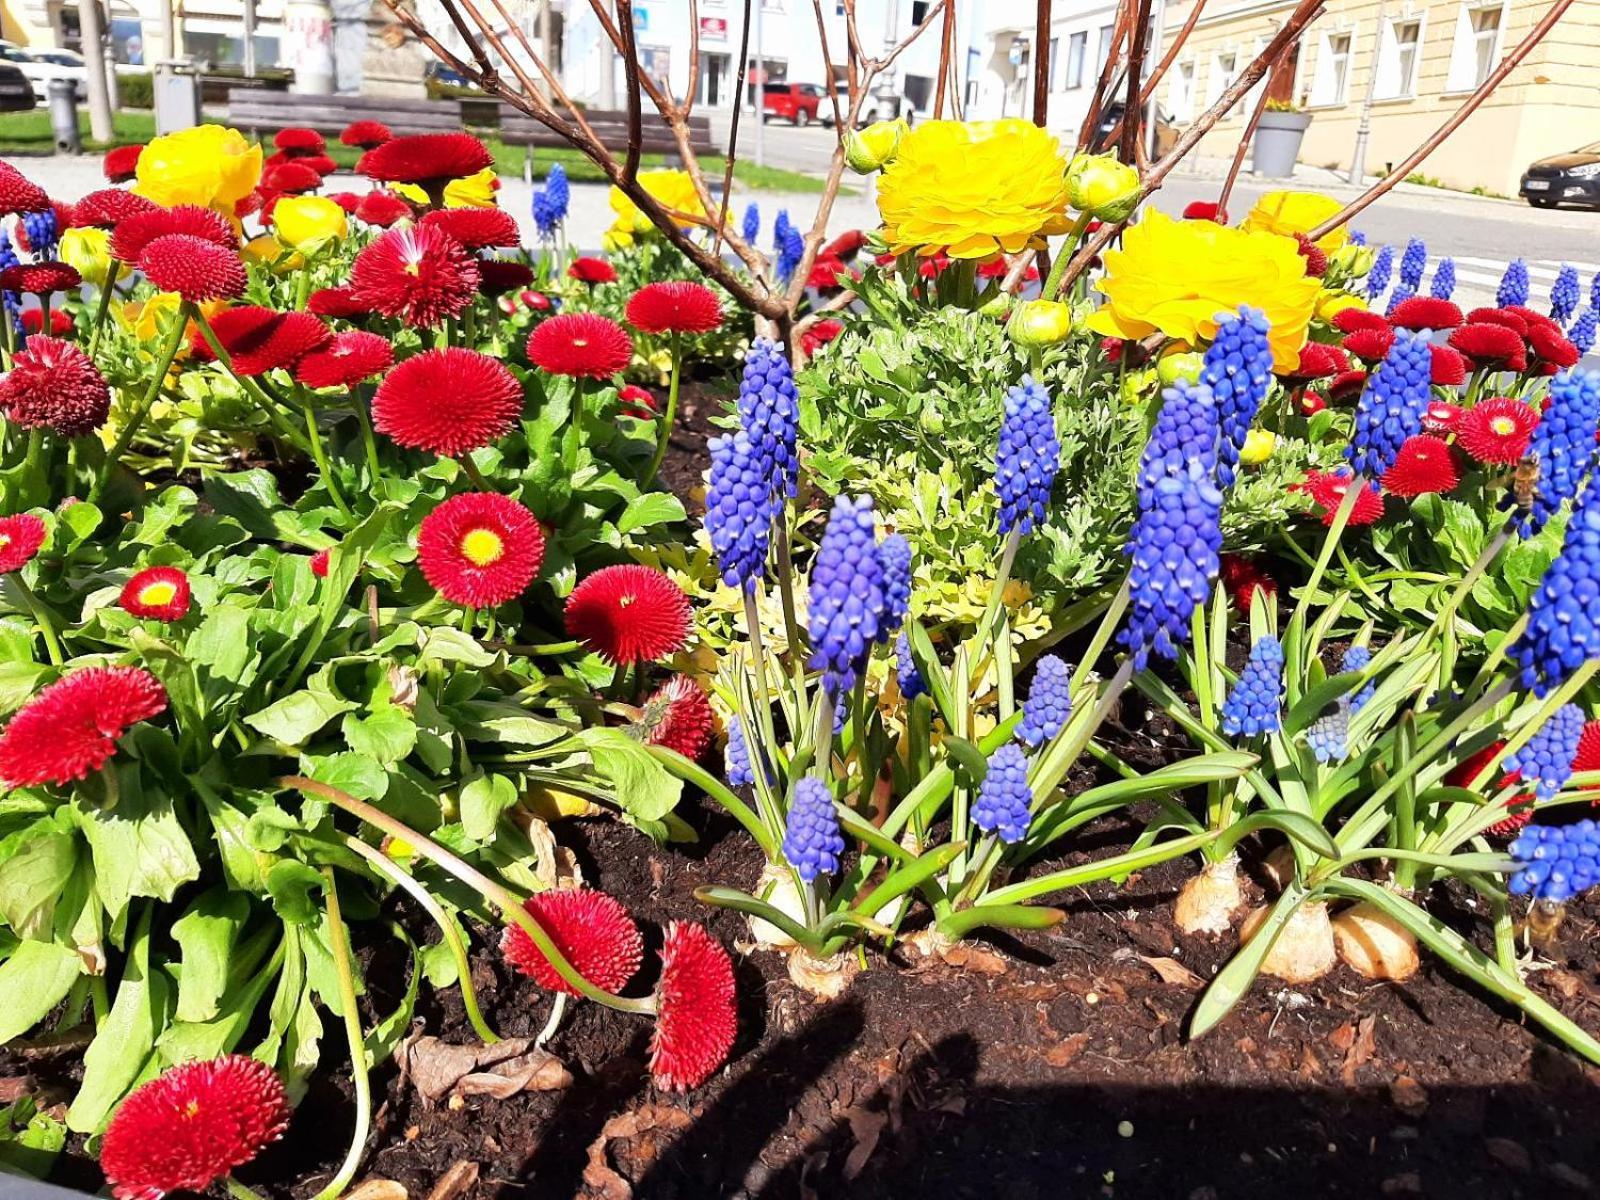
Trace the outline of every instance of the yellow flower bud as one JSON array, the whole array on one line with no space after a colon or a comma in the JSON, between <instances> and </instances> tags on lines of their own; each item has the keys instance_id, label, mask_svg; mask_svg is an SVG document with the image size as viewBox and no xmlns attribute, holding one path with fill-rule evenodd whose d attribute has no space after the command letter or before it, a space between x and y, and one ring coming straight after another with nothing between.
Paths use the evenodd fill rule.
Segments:
<instances>
[{"instance_id":1,"label":"yellow flower bud","mask_svg":"<svg viewBox=\"0 0 1600 1200\"><path fill-rule=\"evenodd\" d=\"M282 196L272 210L272 223L277 239L284 245L309 255L315 255L331 242L344 240L348 232L346 214L338 203L325 197L312 195Z\"/></svg>"},{"instance_id":2,"label":"yellow flower bud","mask_svg":"<svg viewBox=\"0 0 1600 1200\"><path fill-rule=\"evenodd\" d=\"M490 208L497 206L496 194L500 185L494 169L489 167L467 177L451 180L446 186L444 193L445 207L450 208L465 208L469 207Z\"/></svg>"},{"instance_id":3,"label":"yellow flower bud","mask_svg":"<svg viewBox=\"0 0 1600 1200\"><path fill-rule=\"evenodd\" d=\"M1326 322L1330 322L1341 312L1351 309L1366 308L1364 302L1357 296L1340 291L1324 290L1317 299L1316 316Z\"/></svg>"},{"instance_id":4,"label":"yellow flower bud","mask_svg":"<svg viewBox=\"0 0 1600 1200\"><path fill-rule=\"evenodd\" d=\"M1121 163L1112 155L1095 155L1080 153L1068 165L1066 176L1067 195L1071 206L1100 220L1114 222L1125 220L1138 204L1141 193L1141 182L1137 169L1130 165Z\"/></svg>"},{"instance_id":5,"label":"yellow flower bud","mask_svg":"<svg viewBox=\"0 0 1600 1200\"><path fill-rule=\"evenodd\" d=\"M1273 453L1276 443L1276 436L1269 431L1257 428L1248 432L1243 446L1240 452L1240 461L1247 465L1258 465L1266 461Z\"/></svg>"},{"instance_id":6,"label":"yellow flower bud","mask_svg":"<svg viewBox=\"0 0 1600 1200\"><path fill-rule=\"evenodd\" d=\"M1034 348L1061 344L1070 334L1073 327L1071 306L1060 302L1036 299L1023 302L1012 316L1009 327L1010 337L1020 346Z\"/></svg>"},{"instance_id":7,"label":"yellow flower bud","mask_svg":"<svg viewBox=\"0 0 1600 1200\"><path fill-rule=\"evenodd\" d=\"M1203 355L1196 352L1184 352L1180 351L1164 354L1157 364L1157 373L1163 387L1173 386L1181 380L1192 382L1198 381L1204 360Z\"/></svg>"},{"instance_id":8,"label":"yellow flower bud","mask_svg":"<svg viewBox=\"0 0 1600 1200\"><path fill-rule=\"evenodd\" d=\"M84 280L104 287L110 266L109 242L110 236L109 231L96 227L69 228L60 236L59 251L61 259L77 270Z\"/></svg>"},{"instance_id":9,"label":"yellow flower bud","mask_svg":"<svg viewBox=\"0 0 1600 1200\"><path fill-rule=\"evenodd\" d=\"M880 170L895 158L901 140L909 131L909 125L902 117L894 120L874 122L861 130L847 132L845 138L846 163L857 173L868 174Z\"/></svg>"},{"instance_id":10,"label":"yellow flower bud","mask_svg":"<svg viewBox=\"0 0 1600 1200\"><path fill-rule=\"evenodd\" d=\"M1141 405L1148 399L1159 382L1157 371L1150 369L1141 369L1127 372L1120 385L1120 395L1123 402L1129 405Z\"/></svg>"},{"instance_id":11,"label":"yellow flower bud","mask_svg":"<svg viewBox=\"0 0 1600 1200\"><path fill-rule=\"evenodd\" d=\"M1364 277L1371 269L1376 253L1375 248L1369 245L1358 245L1352 242L1347 242L1329 255L1329 273L1353 279Z\"/></svg>"},{"instance_id":12,"label":"yellow flower bud","mask_svg":"<svg viewBox=\"0 0 1600 1200\"><path fill-rule=\"evenodd\" d=\"M996 289L985 301L979 310L984 315L997 318L1005 318L1011 311L1014 299L1011 293Z\"/></svg>"}]
</instances>

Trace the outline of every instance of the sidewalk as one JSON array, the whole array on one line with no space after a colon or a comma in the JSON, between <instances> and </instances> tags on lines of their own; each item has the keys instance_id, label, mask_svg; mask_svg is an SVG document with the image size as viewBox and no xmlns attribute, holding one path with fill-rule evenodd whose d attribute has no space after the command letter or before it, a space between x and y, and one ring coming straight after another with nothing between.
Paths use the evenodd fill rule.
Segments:
<instances>
[{"instance_id":1,"label":"sidewalk","mask_svg":"<svg viewBox=\"0 0 1600 1200\"><path fill-rule=\"evenodd\" d=\"M1287 179L1270 179L1254 175L1250 170L1250 161L1247 155L1238 182L1255 186L1304 189L1325 192L1336 196L1353 197L1380 181L1380 176L1368 174L1360 188L1348 182L1346 170L1296 163L1293 174ZM1469 192L1410 183L1402 181L1390 190L1395 194L1470 201L1493 205L1509 205L1520 208L1520 202L1514 199L1485 196ZM1191 154L1172 172L1172 179L1223 180L1231 166L1231 157L1202 156Z\"/></svg>"}]
</instances>

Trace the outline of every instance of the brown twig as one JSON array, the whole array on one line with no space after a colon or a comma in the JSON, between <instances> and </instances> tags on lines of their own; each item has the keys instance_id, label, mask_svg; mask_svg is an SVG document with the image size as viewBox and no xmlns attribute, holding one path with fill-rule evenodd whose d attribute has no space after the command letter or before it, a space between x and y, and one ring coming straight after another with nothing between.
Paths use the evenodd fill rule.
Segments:
<instances>
[{"instance_id":1,"label":"brown twig","mask_svg":"<svg viewBox=\"0 0 1600 1200\"><path fill-rule=\"evenodd\" d=\"M622 178L629 183L636 181L642 152L641 72L638 56L632 5L632 0L615 0L619 20L627 86L627 108L628 120L626 158ZM661 105L664 114L673 105Z\"/></svg>"},{"instance_id":2,"label":"brown twig","mask_svg":"<svg viewBox=\"0 0 1600 1200\"><path fill-rule=\"evenodd\" d=\"M822 7L822 0L812 0L819 37L820 48L828 80L828 92L834 116L834 126L836 137L841 143L846 135L838 95L838 90L834 80L834 67L829 50L825 18Z\"/></svg>"},{"instance_id":3,"label":"brown twig","mask_svg":"<svg viewBox=\"0 0 1600 1200\"><path fill-rule=\"evenodd\" d=\"M1111 89L1112 80L1118 63L1121 44L1127 32L1127 26L1132 8L1132 0L1120 0L1117 19L1110 46L1082 125L1079 131L1076 146L1080 151L1088 147L1091 134L1098 124L1104 103Z\"/></svg>"},{"instance_id":4,"label":"brown twig","mask_svg":"<svg viewBox=\"0 0 1600 1200\"><path fill-rule=\"evenodd\" d=\"M1270 87L1263 87L1261 94L1241 135L1228 172L1220 192L1217 204L1217 219L1219 223L1226 223L1227 206L1245 156L1269 100ZM1292 45L1286 45L1283 50L1286 54L1292 50ZM1275 63L1272 69L1276 70L1279 64Z\"/></svg>"},{"instance_id":5,"label":"brown twig","mask_svg":"<svg viewBox=\"0 0 1600 1200\"><path fill-rule=\"evenodd\" d=\"M720 218L717 224L714 241L714 252L720 256L731 200L731 187L736 159L736 148L747 73L751 7L752 0L744 0L744 13L740 44L739 64L723 178L723 194ZM761 111L758 105L758 120Z\"/></svg>"},{"instance_id":6,"label":"brown twig","mask_svg":"<svg viewBox=\"0 0 1600 1200\"><path fill-rule=\"evenodd\" d=\"M676 106L676 112L686 120L692 113L698 86L700 57L700 29L698 0L689 0L689 17L690 43L689 66L685 96Z\"/></svg>"},{"instance_id":7,"label":"brown twig","mask_svg":"<svg viewBox=\"0 0 1600 1200\"><path fill-rule=\"evenodd\" d=\"M1140 98L1140 84L1145 48L1145 38L1150 17L1151 0L1140 0L1129 40L1129 51L1127 91L1123 114L1119 157L1124 163L1135 162L1142 129L1143 105Z\"/></svg>"},{"instance_id":8,"label":"brown twig","mask_svg":"<svg viewBox=\"0 0 1600 1200\"><path fill-rule=\"evenodd\" d=\"M1168 71L1186 43L1205 7L1207 0L1194 0L1190 13L1163 57L1146 82L1140 95L1141 106L1149 102L1158 84Z\"/></svg>"},{"instance_id":9,"label":"brown twig","mask_svg":"<svg viewBox=\"0 0 1600 1200\"><path fill-rule=\"evenodd\" d=\"M1047 125L1049 85L1049 43L1052 14L1052 0L1037 0L1034 41L1033 122L1039 129Z\"/></svg>"},{"instance_id":10,"label":"brown twig","mask_svg":"<svg viewBox=\"0 0 1600 1200\"><path fill-rule=\"evenodd\" d=\"M1574 0L1554 0L1544 15L1517 46L1511 50L1477 88L1438 129L1402 162L1365 192L1310 232L1307 237L1314 241L1346 223L1408 176L1457 128L1480 106L1482 102L1548 33L1572 4Z\"/></svg>"},{"instance_id":11,"label":"brown twig","mask_svg":"<svg viewBox=\"0 0 1600 1200\"><path fill-rule=\"evenodd\" d=\"M955 5L946 4L942 20L940 59L934 110L934 119L943 119L947 87L950 79L953 54L955 26ZM1050 0L1040 0L1040 4L1048 4Z\"/></svg>"}]
</instances>

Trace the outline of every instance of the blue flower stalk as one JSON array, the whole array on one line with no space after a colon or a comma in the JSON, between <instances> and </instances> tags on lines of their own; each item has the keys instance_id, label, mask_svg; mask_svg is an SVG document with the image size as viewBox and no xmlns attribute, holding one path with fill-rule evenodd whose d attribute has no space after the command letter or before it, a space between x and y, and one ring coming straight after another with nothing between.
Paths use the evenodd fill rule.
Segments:
<instances>
[{"instance_id":1,"label":"blue flower stalk","mask_svg":"<svg viewBox=\"0 0 1600 1200\"><path fill-rule=\"evenodd\" d=\"M1276 637L1262 636L1252 647L1248 660L1235 685L1226 698L1221 713L1222 731L1230 736L1258 736L1277 732L1281 727L1281 711L1283 688L1284 652Z\"/></svg>"},{"instance_id":2,"label":"blue flower stalk","mask_svg":"<svg viewBox=\"0 0 1600 1200\"><path fill-rule=\"evenodd\" d=\"M1581 288L1577 269L1569 264L1563 263L1552 286L1550 296L1550 317L1564 328L1576 311L1581 298Z\"/></svg>"},{"instance_id":3,"label":"blue flower stalk","mask_svg":"<svg viewBox=\"0 0 1600 1200\"><path fill-rule=\"evenodd\" d=\"M1224 490L1232 485L1244 443L1273 379L1273 355L1268 341L1269 325L1262 311L1243 305L1237 315L1219 319L1216 337L1204 355L1199 381L1210 388L1218 407L1221 431L1217 477Z\"/></svg>"},{"instance_id":4,"label":"blue flower stalk","mask_svg":"<svg viewBox=\"0 0 1600 1200\"><path fill-rule=\"evenodd\" d=\"M752 200L747 206L743 215L741 232L744 239L747 243L753 246L759 238L761 223L761 215L759 205Z\"/></svg>"},{"instance_id":5,"label":"blue flower stalk","mask_svg":"<svg viewBox=\"0 0 1600 1200\"><path fill-rule=\"evenodd\" d=\"M724 756L725 778L730 787L739 787L754 784L756 777L752 766L748 743L744 732L743 719L736 715L728 721L727 742Z\"/></svg>"},{"instance_id":6,"label":"blue flower stalk","mask_svg":"<svg viewBox=\"0 0 1600 1200\"><path fill-rule=\"evenodd\" d=\"M1372 481L1380 478L1393 464L1405 440L1422 432L1423 421L1431 396L1432 354L1427 336L1399 330L1384 362L1378 367L1358 401L1354 419L1351 443L1346 452L1354 471Z\"/></svg>"},{"instance_id":7,"label":"blue flower stalk","mask_svg":"<svg viewBox=\"0 0 1600 1200\"><path fill-rule=\"evenodd\" d=\"M1051 741L1064 729L1071 715L1071 677L1065 662L1055 655L1047 655L1038 660L1023 711L1023 717L1016 734L1028 746L1034 748Z\"/></svg>"},{"instance_id":8,"label":"blue flower stalk","mask_svg":"<svg viewBox=\"0 0 1600 1200\"><path fill-rule=\"evenodd\" d=\"M1520 772L1523 781L1535 784L1535 794L1539 801L1553 800L1571 776L1573 763L1585 725L1585 714L1575 703L1561 706L1548 718L1524 745L1505 759L1504 766L1507 772Z\"/></svg>"},{"instance_id":9,"label":"blue flower stalk","mask_svg":"<svg viewBox=\"0 0 1600 1200\"><path fill-rule=\"evenodd\" d=\"M1364 645L1355 644L1347 647L1342 656L1340 667L1341 673L1346 673L1366 670L1371 663L1372 657L1370 648ZM1358 712L1371 700L1377 689L1377 681L1372 679L1350 698L1350 709L1352 713Z\"/></svg>"},{"instance_id":10,"label":"blue flower stalk","mask_svg":"<svg viewBox=\"0 0 1600 1200\"><path fill-rule=\"evenodd\" d=\"M1365 289L1369 304L1376 301L1389 288L1393 272L1394 260L1394 248L1386 244L1378 248L1366 278Z\"/></svg>"},{"instance_id":11,"label":"blue flower stalk","mask_svg":"<svg viewBox=\"0 0 1600 1200\"><path fill-rule=\"evenodd\" d=\"M1594 820L1586 818L1570 825L1560 826L1533 825L1526 828L1508 848L1518 867L1508 882L1508 890L1515 895L1530 895L1538 901L1560 904L1600 883L1600 829Z\"/></svg>"},{"instance_id":12,"label":"blue flower stalk","mask_svg":"<svg viewBox=\"0 0 1600 1200\"><path fill-rule=\"evenodd\" d=\"M1007 845L1015 844L1027 836L1031 815L1033 795L1027 779L1027 758L1022 749L1011 742L1000 747L989 757L985 777L979 789L972 811L972 822L986 834L994 836Z\"/></svg>"},{"instance_id":13,"label":"blue flower stalk","mask_svg":"<svg viewBox=\"0 0 1600 1200\"><path fill-rule=\"evenodd\" d=\"M711 461L704 522L724 583L753 593L764 572L778 504L763 459L743 429L709 442Z\"/></svg>"},{"instance_id":14,"label":"blue flower stalk","mask_svg":"<svg viewBox=\"0 0 1600 1200\"><path fill-rule=\"evenodd\" d=\"M774 224L774 249L776 257L776 268L779 279L785 285L789 284L804 254L804 239L799 229L791 223L786 210L780 210Z\"/></svg>"},{"instance_id":15,"label":"blue flower stalk","mask_svg":"<svg viewBox=\"0 0 1600 1200\"><path fill-rule=\"evenodd\" d=\"M1600 374L1569 370L1552 378L1546 409L1532 436L1527 457L1535 462L1538 476L1529 508L1519 525L1523 534L1540 531L1567 501L1574 499L1585 480L1589 479L1596 465L1597 439L1600 435ZM1514 496L1507 496L1508 504L1516 503Z\"/></svg>"},{"instance_id":16,"label":"blue flower stalk","mask_svg":"<svg viewBox=\"0 0 1600 1200\"><path fill-rule=\"evenodd\" d=\"M1457 286L1457 275L1453 257L1444 257L1436 266L1430 285L1430 294L1434 299L1450 300Z\"/></svg>"},{"instance_id":17,"label":"blue flower stalk","mask_svg":"<svg viewBox=\"0 0 1600 1200\"><path fill-rule=\"evenodd\" d=\"M1427 253L1424 241L1418 238L1410 238L1407 243L1400 263L1399 276L1400 283L1414 295L1421 285L1427 262Z\"/></svg>"},{"instance_id":18,"label":"blue flower stalk","mask_svg":"<svg viewBox=\"0 0 1600 1200\"><path fill-rule=\"evenodd\" d=\"M741 425L749 437L751 452L773 500L768 518L774 525L778 586L790 647L800 647L800 630L793 593L793 573L784 500L795 496L798 488L798 464L797 441L799 414L798 397L792 367L781 343L759 337L752 343L745 360L736 406Z\"/></svg>"},{"instance_id":19,"label":"blue flower stalk","mask_svg":"<svg viewBox=\"0 0 1600 1200\"><path fill-rule=\"evenodd\" d=\"M1393 290L1386 306L1385 312L1386 316L1392 315L1399 306L1416 295L1415 289L1409 284L1402 281Z\"/></svg>"},{"instance_id":20,"label":"blue flower stalk","mask_svg":"<svg viewBox=\"0 0 1600 1200\"><path fill-rule=\"evenodd\" d=\"M1530 277L1526 262L1519 257L1509 263L1499 284L1496 295L1496 305L1501 307L1526 305L1530 295Z\"/></svg>"},{"instance_id":21,"label":"blue flower stalk","mask_svg":"<svg viewBox=\"0 0 1600 1200\"><path fill-rule=\"evenodd\" d=\"M570 186L564 167L559 163L553 163L547 174L544 187L535 191L532 200L532 213L538 233L545 241L553 241L558 230L564 222L570 206Z\"/></svg>"},{"instance_id":22,"label":"blue flower stalk","mask_svg":"<svg viewBox=\"0 0 1600 1200\"><path fill-rule=\"evenodd\" d=\"M1595 347L1597 331L1600 327L1600 310L1590 304L1584 308L1568 331L1567 337L1577 349L1581 356L1587 356Z\"/></svg>"},{"instance_id":23,"label":"blue flower stalk","mask_svg":"<svg viewBox=\"0 0 1600 1200\"><path fill-rule=\"evenodd\" d=\"M884 641L901 629L908 615L913 581L911 545L905 536L897 533L886 537L878 548L883 571L885 605L883 627L879 638Z\"/></svg>"},{"instance_id":24,"label":"blue flower stalk","mask_svg":"<svg viewBox=\"0 0 1600 1200\"><path fill-rule=\"evenodd\" d=\"M1367 246L1367 238L1363 231L1356 230L1349 230L1349 240L1350 244L1360 247Z\"/></svg>"},{"instance_id":25,"label":"blue flower stalk","mask_svg":"<svg viewBox=\"0 0 1600 1200\"><path fill-rule=\"evenodd\" d=\"M1582 492L1567 524L1561 551L1545 573L1530 602L1524 630L1510 652L1519 667L1523 685L1542 698L1560 686L1586 664L1600 658L1600 602L1600 488L1591 483Z\"/></svg>"},{"instance_id":26,"label":"blue flower stalk","mask_svg":"<svg viewBox=\"0 0 1600 1200\"><path fill-rule=\"evenodd\" d=\"M822 779L808 775L796 782L789 807L782 847L783 856L807 885L812 885L820 875L838 871L845 845L830 789Z\"/></svg>"},{"instance_id":27,"label":"blue flower stalk","mask_svg":"<svg viewBox=\"0 0 1600 1200\"><path fill-rule=\"evenodd\" d=\"M841 496L836 500L812 567L809 600L810 667L822 670L824 687L830 697L838 698L854 686L873 644L879 640L885 614L884 572L875 537L875 516L871 498Z\"/></svg>"},{"instance_id":28,"label":"blue flower stalk","mask_svg":"<svg viewBox=\"0 0 1600 1200\"><path fill-rule=\"evenodd\" d=\"M1325 765L1343 761L1348 755L1349 718L1351 706L1347 698L1341 698L1308 727L1306 734L1307 745L1318 763Z\"/></svg>"},{"instance_id":29,"label":"blue flower stalk","mask_svg":"<svg viewBox=\"0 0 1600 1200\"><path fill-rule=\"evenodd\" d=\"M1042 385L1025 375L1021 383L1007 390L996 455L995 478L1000 504L999 524L1002 535L1026 535L1045 520L1051 490L1059 467L1060 447L1050 395Z\"/></svg>"},{"instance_id":30,"label":"blue flower stalk","mask_svg":"<svg viewBox=\"0 0 1600 1200\"><path fill-rule=\"evenodd\" d=\"M914 658L907 633L902 630L896 641L896 674L900 691L904 699L909 702L926 693L927 689L925 681L921 675Z\"/></svg>"},{"instance_id":31,"label":"blue flower stalk","mask_svg":"<svg viewBox=\"0 0 1600 1200\"><path fill-rule=\"evenodd\" d=\"M1600 272L1597 272L1591 279L1589 291L1589 307L1600 310Z\"/></svg>"}]
</instances>

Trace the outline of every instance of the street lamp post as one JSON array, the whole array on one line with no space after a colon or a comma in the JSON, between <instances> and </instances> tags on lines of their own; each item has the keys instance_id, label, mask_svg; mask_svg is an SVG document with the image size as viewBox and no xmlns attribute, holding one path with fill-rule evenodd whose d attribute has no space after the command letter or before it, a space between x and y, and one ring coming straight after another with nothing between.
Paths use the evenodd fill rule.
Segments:
<instances>
[{"instance_id":1,"label":"street lamp post","mask_svg":"<svg viewBox=\"0 0 1600 1200\"><path fill-rule=\"evenodd\" d=\"M1358 186L1363 184L1366 172L1365 166L1370 134L1371 116L1375 95L1385 22L1385 12L1387 0L1379 0L1376 24L1376 34L1372 55L1368 84L1359 119L1348 182Z\"/></svg>"}]
</instances>

